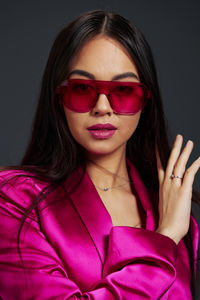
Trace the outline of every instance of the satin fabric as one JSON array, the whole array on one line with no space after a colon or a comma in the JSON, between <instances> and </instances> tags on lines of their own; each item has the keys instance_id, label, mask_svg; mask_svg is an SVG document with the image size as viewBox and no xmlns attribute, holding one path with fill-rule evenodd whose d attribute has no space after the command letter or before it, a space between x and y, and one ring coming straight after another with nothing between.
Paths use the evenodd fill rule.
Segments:
<instances>
[{"instance_id":1,"label":"satin fabric","mask_svg":"<svg viewBox=\"0 0 200 300\"><path fill-rule=\"evenodd\" d=\"M20 239L20 248L23 264L20 259L17 247L17 236L24 212L45 186L45 184L29 177L28 173L20 171L4 171L0 173L0 183L15 175L23 175L12 180L2 186L0 192L0 295L3 300L54 299L80 299L109 300L170 299L192 299L190 288L191 276L188 253L182 239L178 245L171 239L156 232L158 217L155 207L156 199L145 188L133 164L127 158L127 164L130 177L133 181L135 192L145 214L143 229L124 226L113 226L111 218L88 174L79 166L63 185L47 195L29 215L22 228ZM190 229L192 234L192 244L195 261L194 266L196 271L196 263L199 233L198 225L191 215Z\"/></svg>"}]
</instances>

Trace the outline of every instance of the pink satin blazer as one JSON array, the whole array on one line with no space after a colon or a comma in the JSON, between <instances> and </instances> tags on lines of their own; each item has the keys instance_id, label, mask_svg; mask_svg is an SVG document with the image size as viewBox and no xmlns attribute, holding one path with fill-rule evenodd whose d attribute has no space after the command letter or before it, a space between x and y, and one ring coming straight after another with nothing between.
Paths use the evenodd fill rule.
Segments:
<instances>
[{"instance_id":1,"label":"pink satin blazer","mask_svg":"<svg viewBox=\"0 0 200 300\"><path fill-rule=\"evenodd\" d=\"M29 178L25 172L19 171L3 171L0 178L1 182L13 175L21 174L25 175L9 182L1 188L0 199L0 299L7 300L40 300L53 299L57 300L76 299L112 300L117 299L124 300L159 299L166 300L173 299L188 300L192 299L190 288L191 276L188 253L182 239L177 246L172 239L156 232L157 220L153 205L153 201L143 184L133 164L127 159L127 164L130 176L133 181L137 197L145 213L145 228L136 228L125 226L113 226L112 220L88 174L85 173L80 183L79 179L83 176L83 168L79 166L66 182L40 202L35 210L31 212L22 228L20 239L20 248L23 261L23 266L20 260L17 248L17 235L23 214L32 201L39 193L45 185L39 181ZM197 257L198 240L199 230L195 220L191 215L190 229L192 233L193 252L196 260ZM73 187L79 182L77 189Z\"/></svg>"}]
</instances>

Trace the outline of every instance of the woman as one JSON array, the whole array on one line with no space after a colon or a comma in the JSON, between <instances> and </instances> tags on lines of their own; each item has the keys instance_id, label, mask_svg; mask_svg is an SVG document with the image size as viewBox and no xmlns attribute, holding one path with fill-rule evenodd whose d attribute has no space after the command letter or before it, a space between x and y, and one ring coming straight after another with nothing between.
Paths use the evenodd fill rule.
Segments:
<instances>
[{"instance_id":1,"label":"woman","mask_svg":"<svg viewBox=\"0 0 200 300\"><path fill-rule=\"evenodd\" d=\"M1 173L1 221L0 296L4 299L160 299L193 299L198 241L198 228L195 219L190 215L193 179L200 166L199 158L186 170L186 164L193 147L193 142L189 140L181 153L183 138L178 134L170 154L161 100L151 51L142 33L128 21L119 15L98 10L83 14L61 31L55 41L49 57L43 78L39 102L30 143L20 166L4 169Z\"/></svg>"}]
</instances>

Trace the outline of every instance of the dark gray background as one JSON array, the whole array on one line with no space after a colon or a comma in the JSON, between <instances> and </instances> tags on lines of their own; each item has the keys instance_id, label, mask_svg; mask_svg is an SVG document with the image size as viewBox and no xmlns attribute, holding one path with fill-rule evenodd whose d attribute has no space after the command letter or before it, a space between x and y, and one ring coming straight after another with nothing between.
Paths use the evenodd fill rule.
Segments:
<instances>
[{"instance_id":1,"label":"dark gray background","mask_svg":"<svg viewBox=\"0 0 200 300\"><path fill-rule=\"evenodd\" d=\"M144 33L152 48L157 68L163 101L170 132L171 142L179 132L184 135L184 144L187 139L192 139L195 145L189 164L200 155L199 121L200 103L199 91L200 83L199 79L200 61L200 1L183 1L141 0L103 1L93 0L53 1L49 0L7 1L1 1L0 16L0 88L1 94L0 101L0 166L18 164L25 150L30 134L32 121L37 101L41 79L50 49L57 34L63 26L81 13L93 9L109 9L121 14L137 25ZM193 186L200 191L200 170ZM199 214L196 205L193 210Z\"/></svg>"}]
</instances>

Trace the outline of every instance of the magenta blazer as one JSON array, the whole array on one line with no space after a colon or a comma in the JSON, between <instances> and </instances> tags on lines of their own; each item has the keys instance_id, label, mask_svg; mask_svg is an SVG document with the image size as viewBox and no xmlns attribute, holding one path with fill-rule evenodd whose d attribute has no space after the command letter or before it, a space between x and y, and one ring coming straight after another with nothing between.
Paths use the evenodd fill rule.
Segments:
<instances>
[{"instance_id":1,"label":"magenta blazer","mask_svg":"<svg viewBox=\"0 0 200 300\"><path fill-rule=\"evenodd\" d=\"M17 235L23 213L45 185L39 181L29 178L26 172L18 171L1 171L1 182L11 175L21 174L26 175L8 183L1 188L0 199L0 299L7 300L39 300L53 299L57 300L76 299L110 300L173 299L192 299L190 287L191 281L191 274L187 249L182 239L178 245L171 239L156 232L157 220L153 201L143 184L133 164L127 159L127 165L139 200L145 212L145 228L136 228L125 226L113 226L111 218L99 196L96 189L87 173L83 174L83 168L79 167L64 184L48 195L29 216L24 225L20 237L20 247L23 263L21 263L17 249ZM192 235L193 254L196 260L197 254L199 229L195 219L191 216L190 228ZM73 188L83 175L83 177L77 188ZM196 261L194 267L196 271Z\"/></svg>"}]
</instances>

